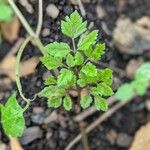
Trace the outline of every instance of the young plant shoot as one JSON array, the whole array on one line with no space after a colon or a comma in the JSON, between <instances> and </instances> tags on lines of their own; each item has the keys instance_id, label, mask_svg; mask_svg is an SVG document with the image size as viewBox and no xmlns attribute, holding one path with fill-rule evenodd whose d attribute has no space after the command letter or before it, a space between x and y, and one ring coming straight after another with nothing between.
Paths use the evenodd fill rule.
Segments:
<instances>
[{"instance_id":1,"label":"young plant shoot","mask_svg":"<svg viewBox=\"0 0 150 150\"><path fill-rule=\"evenodd\" d=\"M41 61L48 70L52 70L59 69L59 73L57 77L53 76L49 76L45 81L46 86L39 94L40 97L46 97L48 102L48 107L57 108L63 105L66 110L71 110L75 103L79 104L84 109L88 108L93 102L97 110L101 110L106 111L108 107L107 100L104 98L107 96L112 96L113 92L110 86L112 83L112 70L108 68L101 70L96 67L92 62L99 60L104 53L105 47L105 43L97 43L98 30L95 30L87 34L87 22L83 20L76 10L69 17L67 16L64 21L61 21L61 30L63 34L67 36L71 40L67 43L61 42L54 42L49 44L44 48L47 54L41 58ZM78 97L77 101L72 98L71 91L73 90L78 93L77 97ZM72 45L67 44L72 40Z\"/></svg>"},{"instance_id":2,"label":"young plant shoot","mask_svg":"<svg viewBox=\"0 0 150 150\"><path fill-rule=\"evenodd\" d=\"M69 111L74 108L75 105L77 105L83 109L85 109L93 105L94 105L97 110L107 111L108 105L106 98L114 93L110 87L113 79L112 70L108 68L102 69L97 68L94 64L94 62L100 60L102 55L105 53L105 43L97 43L98 29L90 32L87 31L87 22L83 20L77 11L74 11L71 15L66 17L65 20L61 21L61 30L64 35L68 37L68 43L60 42L56 42L50 43L44 47L45 52L44 56L40 59L42 63L49 71L53 71L57 70L58 74L55 76L49 76L45 81L45 87L38 94L39 97L45 97L49 108L55 108L64 107L65 110ZM5 133L10 136L17 137L22 135L25 127L25 123L23 114L26 108L22 109L19 105L16 99L16 94L13 94L8 100L5 106L1 105L1 120Z\"/></svg>"}]
</instances>

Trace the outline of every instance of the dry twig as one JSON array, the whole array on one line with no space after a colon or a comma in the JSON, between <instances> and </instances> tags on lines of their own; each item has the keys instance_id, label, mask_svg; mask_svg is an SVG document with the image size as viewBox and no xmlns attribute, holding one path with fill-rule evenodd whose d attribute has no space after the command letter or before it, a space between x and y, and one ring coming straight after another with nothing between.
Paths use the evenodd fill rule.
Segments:
<instances>
[{"instance_id":1,"label":"dry twig","mask_svg":"<svg viewBox=\"0 0 150 150\"><path fill-rule=\"evenodd\" d=\"M102 115L96 120L92 123L85 129L86 133L88 133L92 131L92 130L103 122L110 117L119 109L128 103L130 101L126 101L124 102L119 102L116 104L110 109ZM68 145L65 149L65 150L69 150L78 142L79 142L82 136L81 133L77 135Z\"/></svg>"}]
</instances>

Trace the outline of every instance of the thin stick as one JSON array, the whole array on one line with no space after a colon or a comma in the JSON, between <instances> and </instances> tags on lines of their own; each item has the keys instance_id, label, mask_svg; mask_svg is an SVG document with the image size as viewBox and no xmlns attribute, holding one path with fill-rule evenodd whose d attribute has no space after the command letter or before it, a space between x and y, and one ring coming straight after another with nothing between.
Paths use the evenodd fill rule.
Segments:
<instances>
[{"instance_id":1,"label":"thin stick","mask_svg":"<svg viewBox=\"0 0 150 150\"><path fill-rule=\"evenodd\" d=\"M16 60L15 77L16 75L16 83L19 93L23 100L27 102L27 107L29 105L30 99L25 98L25 96L23 95L21 83L20 78L20 69L19 68L21 67L19 67L22 54L27 44L31 41L31 37L29 37L31 36L27 37L21 46L18 52Z\"/></svg>"},{"instance_id":2,"label":"thin stick","mask_svg":"<svg viewBox=\"0 0 150 150\"><path fill-rule=\"evenodd\" d=\"M36 31L36 37L39 37L42 27L43 21L43 0L39 0L39 5L38 3L39 7L38 5L39 9L38 22L37 28Z\"/></svg>"},{"instance_id":3,"label":"thin stick","mask_svg":"<svg viewBox=\"0 0 150 150\"><path fill-rule=\"evenodd\" d=\"M85 9L81 0L76 0L80 9L82 16L85 16L86 14L86 13Z\"/></svg>"},{"instance_id":4,"label":"thin stick","mask_svg":"<svg viewBox=\"0 0 150 150\"><path fill-rule=\"evenodd\" d=\"M85 133L88 133L92 131L92 130L103 122L110 117L118 110L128 103L130 101L126 101L124 102L120 102L115 105L110 109L102 115L96 120L87 127L85 131L87 132ZM65 149L65 150L69 150L72 149L72 148L75 144L79 142L82 136L81 133L77 135L68 145Z\"/></svg>"},{"instance_id":5,"label":"thin stick","mask_svg":"<svg viewBox=\"0 0 150 150\"><path fill-rule=\"evenodd\" d=\"M91 107L85 111L80 113L80 114L75 117L74 118L75 121L78 122L83 120L97 111L93 105L92 107ZM108 102L109 106L110 106L116 102L115 98L113 96L109 98L108 97Z\"/></svg>"},{"instance_id":6,"label":"thin stick","mask_svg":"<svg viewBox=\"0 0 150 150\"><path fill-rule=\"evenodd\" d=\"M13 9L22 23L25 28L29 34L29 35L34 36L35 36L35 34L31 27L30 26L27 21L24 17L21 12L15 4L13 0L8 0L8 1L10 5Z\"/></svg>"},{"instance_id":7,"label":"thin stick","mask_svg":"<svg viewBox=\"0 0 150 150\"><path fill-rule=\"evenodd\" d=\"M79 124L80 129L82 136L82 141L84 150L90 150L88 141L87 132L86 134L85 129L83 121L80 121Z\"/></svg>"}]
</instances>

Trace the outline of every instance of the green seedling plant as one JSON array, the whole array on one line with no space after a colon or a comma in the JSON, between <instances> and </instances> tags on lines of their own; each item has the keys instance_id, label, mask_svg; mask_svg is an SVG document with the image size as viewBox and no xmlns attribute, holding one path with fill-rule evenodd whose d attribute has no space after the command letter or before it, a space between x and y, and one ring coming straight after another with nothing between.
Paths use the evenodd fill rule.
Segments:
<instances>
[{"instance_id":1,"label":"green seedling plant","mask_svg":"<svg viewBox=\"0 0 150 150\"><path fill-rule=\"evenodd\" d=\"M135 75L135 79L129 83L126 83L121 86L115 94L116 99L117 99L121 101L131 100L134 97L138 95L143 96L145 95L148 87L149 87L150 81L150 62L145 62L147 63L142 64L140 68L136 71Z\"/></svg>"},{"instance_id":2,"label":"green seedling plant","mask_svg":"<svg viewBox=\"0 0 150 150\"><path fill-rule=\"evenodd\" d=\"M44 80L45 87L37 94L39 98L43 97L47 99L47 103L49 108L55 108L64 107L64 109L68 111L73 110L75 105L83 109L85 109L93 105L94 105L97 110L107 111L108 105L106 98L114 93L112 92L111 86L113 78L113 74L112 70L108 68L102 69L98 68L93 62L100 60L102 56L105 52L105 43L98 43L97 39L99 31L95 30L90 32L87 31L87 22L83 20L77 11L74 11L71 15L66 17L65 20L61 21L61 30L64 35L68 37L68 43L60 42L56 42L50 43L45 46L43 55L40 59L42 63L49 71L58 72L55 76L51 75ZM5 105L0 105L1 111L1 119L2 125L4 130L7 135L15 137L22 136L24 131L25 125L24 113L30 104L27 99L23 98L28 104L23 108L18 104L15 92L8 100ZM21 93L20 82L18 79L17 83L20 94Z\"/></svg>"}]
</instances>

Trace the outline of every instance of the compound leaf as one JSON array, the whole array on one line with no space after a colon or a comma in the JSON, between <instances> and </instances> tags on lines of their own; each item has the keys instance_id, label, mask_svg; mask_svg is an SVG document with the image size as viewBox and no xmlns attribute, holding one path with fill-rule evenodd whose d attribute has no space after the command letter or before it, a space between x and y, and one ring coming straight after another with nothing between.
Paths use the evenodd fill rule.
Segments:
<instances>
[{"instance_id":1,"label":"compound leaf","mask_svg":"<svg viewBox=\"0 0 150 150\"><path fill-rule=\"evenodd\" d=\"M82 33L86 31L87 22L85 21L84 23L82 18L77 11L74 11L70 16L69 18L68 15L65 19L65 21L61 21L61 30L63 34L71 38L76 38L82 34Z\"/></svg>"}]
</instances>

